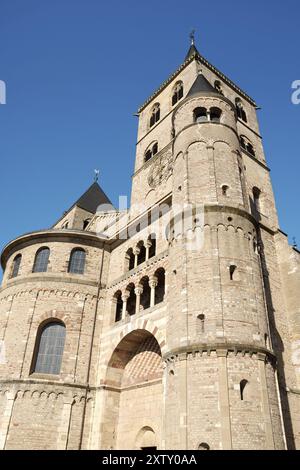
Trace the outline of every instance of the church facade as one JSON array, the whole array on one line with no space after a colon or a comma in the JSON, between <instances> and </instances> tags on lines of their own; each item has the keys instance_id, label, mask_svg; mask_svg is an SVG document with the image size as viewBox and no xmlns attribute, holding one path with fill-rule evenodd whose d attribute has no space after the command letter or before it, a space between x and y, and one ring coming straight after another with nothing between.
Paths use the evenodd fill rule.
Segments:
<instances>
[{"instance_id":1,"label":"church facade","mask_svg":"<svg viewBox=\"0 0 300 470\"><path fill-rule=\"evenodd\" d=\"M300 449L300 254L279 227L269 170L265 158L256 112L257 106L250 97L205 59L192 44L183 63L140 108L135 168L132 183L131 208L123 211L115 209L96 181L52 228L22 235L6 245L0 258L4 272L0 295L0 449L187 449L198 450Z\"/></svg>"}]
</instances>

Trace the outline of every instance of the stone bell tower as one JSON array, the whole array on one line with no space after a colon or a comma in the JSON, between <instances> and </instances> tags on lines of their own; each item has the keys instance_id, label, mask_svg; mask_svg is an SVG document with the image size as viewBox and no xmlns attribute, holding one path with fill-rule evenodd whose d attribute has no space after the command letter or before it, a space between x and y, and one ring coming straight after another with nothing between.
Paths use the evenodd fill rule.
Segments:
<instances>
[{"instance_id":1,"label":"stone bell tower","mask_svg":"<svg viewBox=\"0 0 300 470\"><path fill-rule=\"evenodd\" d=\"M273 235L280 233L269 171L266 163L256 114L257 106L251 98L201 56L193 43L183 64L141 108L132 199L133 204L144 194L147 206L170 197L174 206L202 207L204 222L196 217L193 221L193 231L201 234L202 244L199 249L191 249L186 242L186 233L173 229L171 220L169 232L168 307L166 333L167 351L163 354L166 365L164 372L165 448L181 448L264 449L282 449L286 447L285 435L288 427L282 415L283 402L287 402L278 378L284 380L284 373L277 369L281 358L276 355L277 335L275 331L274 303L267 257L274 261L276 254Z\"/></svg>"}]
</instances>

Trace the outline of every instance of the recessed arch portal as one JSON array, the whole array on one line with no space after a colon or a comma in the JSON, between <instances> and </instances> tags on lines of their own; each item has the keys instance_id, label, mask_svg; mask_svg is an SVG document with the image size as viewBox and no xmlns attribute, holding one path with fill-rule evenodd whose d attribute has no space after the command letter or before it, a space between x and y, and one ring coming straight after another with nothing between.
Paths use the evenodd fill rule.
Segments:
<instances>
[{"instance_id":1,"label":"recessed arch portal","mask_svg":"<svg viewBox=\"0 0 300 470\"><path fill-rule=\"evenodd\" d=\"M160 346L156 338L149 331L142 329L136 329L125 336L114 349L108 362L107 366L105 384L105 405L102 432L102 448L129 449L159 447L162 410L162 399L163 395L162 386L163 365ZM149 428L156 431L154 436L148 432ZM149 393L154 398L149 404ZM145 429L148 433L140 432Z\"/></svg>"}]
</instances>

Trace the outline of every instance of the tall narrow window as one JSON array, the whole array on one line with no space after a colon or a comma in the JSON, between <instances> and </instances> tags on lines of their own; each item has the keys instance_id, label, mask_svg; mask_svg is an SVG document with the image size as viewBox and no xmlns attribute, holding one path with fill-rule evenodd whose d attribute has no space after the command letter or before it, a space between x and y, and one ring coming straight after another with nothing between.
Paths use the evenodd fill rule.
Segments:
<instances>
[{"instance_id":1,"label":"tall narrow window","mask_svg":"<svg viewBox=\"0 0 300 470\"><path fill-rule=\"evenodd\" d=\"M51 250L47 247L43 247L38 250L35 257L33 268L33 273L43 272L47 272L49 259L50 251Z\"/></svg>"},{"instance_id":2,"label":"tall narrow window","mask_svg":"<svg viewBox=\"0 0 300 470\"><path fill-rule=\"evenodd\" d=\"M150 303L151 291L149 284L149 279L148 277L144 277L140 282L143 288L143 291L141 295L140 302L141 305L144 310L148 309L150 307Z\"/></svg>"},{"instance_id":3,"label":"tall narrow window","mask_svg":"<svg viewBox=\"0 0 300 470\"><path fill-rule=\"evenodd\" d=\"M135 314L136 310L136 301L135 286L134 284L130 284L126 289L126 292L130 294L129 295L127 301L127 314L131 316Z\"/></svg>"},{"instance_id":4,"label":"tall narrow window","mask_svg":"<svg viewBox=\"0 0 300 470\"><path fill-rule=\"evenodd\" d=\"M211 122L220 123L222 112L219 108L214 107L210 109L210 118Z\"/></svg>"},{"instance_id":5,"label":"tall narrow window","mask_svg":"<svg viewBox=\"0 0 300 470\"><path fill-rule=\"evenodd\" d=\"M260 202L261 196L261 190L256 187L254 187L253 190L253 200L254 210L259 213L260 211L261 213L261 206Z\"/></svg>"},{"instance_id":6,"label":"tall narrow window","mask_svg":"<svg viewBox=\"0 0 300 470\"><path fill-rule=\"evenodd\" d=\"M69 273L80 274L84 274L86 256L86 252L82 249L80 248L76 248L72 250L70 257L68 271Z\"/></svg>"},{"instance_id":7,"label":"tall narrow window","mask_svg":"<svg viewBox=\"0 0 300 470\"><path fill-rule=\"evenodd\" d=\"M236 109L238 118L242 120L247 123L247 115L242 103L242 102L240 98L236 98Z\"/></svg>"},{"instance_id":8,"label":"tall narrow window","mask_svg":"<svg viewBox=\"0 0 300 470\"><path fill-rule=\"evenodd\" d=\"M237 266L233 265L230 265L229 269L230 275L230 280L233 281L237 280Z\"/></svg>"},{"instance_id":9,"label":"tall narrow window","mask_svg":"<svg viewBox=\"0 0 300 470\"><path fill-rule=\"evenodd\" d=\"M89 218L85 220L84 219L83 226L83 230L85 230L91 221L91 219Z\"/></svg>"},{"instance_id":10,"label":"tall narrow window","mask_svg":"<svg viewBox=\"0 0 300 470\"><path fill-rule=\"evenodd\" d=\"M155 273L155 277L157 277L158 281L157 285L155 289L155 305L164 301L165 293L165 271L163 268L159 268Z\"/></svg>"},{"instance_id":11,"label":"tall narrow window","mask_svg":"<svg viewBox=\"0 0 300 470\"><path fill-rule=\"evenodd\" d=\"M153 108L151 113L150 122L150 127L154 126L160 119L160 104L158 103L156 103Z\"/></svg>"},{"instance_id":12,"label":"tall narrow window","mask_svg":"<svg viewBox=\"0 0 300 470\"><path fill-rule=\"evenodd\" d=\"M149 259L155 256L156 254L156 236L155 234L151 234L148 238L148 239L151 243L151 245L149 249Z\"/></svg>"},{"instance_id":13,"label":"tall narrow window","mask_svg":"<svg viewBox=\"0 0 300 470\"><path fill-rule=\"evenodd\" d=\"M175 86L173 91L172 100L172 105L174 106L179 101L183 98L183 84L182 82L178 82Z\"/></svg>"},{"instance_id":14,"label":"tall narrow window","mask_svg":"<svg viewBox=\"0 0 300 470\"><path fill-rule=\"evenodd\" d=\"M138 246L139 250L138 258L137 263L139 265L143 263L146 259L146 249L143 242L139 242Z\"/></svg>"},{"instance_id":15,"label":"tall narrow window","mask_svg":"<svg viewBox=\"0 0 300 470\"><path fill-rule=\"evenodd\" d=\"M13 265L12 269L11 278L17 277L19 273L21 261L22 260L22 256L23 255L19 254L14 258L13 263Z\"/></svg>"},{"instance_id":16,"label":"tall narrow window","mask_svg":"<svg viewBox=\"0 0 300 470\"><path fill-rule=\"evenodd\" d=\"M122 299L122 295L121 291L118 291L114 296L116 306L115 317L115 322L117 322L121 320L122 319L123 303Z\"/></svg>"},{"instance_id":17,"label":"tall narrow window","mask_svg":"<svg viewBox=\"0 0 300 470\"><path fill-rule=\"evenodd\" d=\"M215 81L214 86L215 90L222 95L223 95L223 93L222 86L220 81Z\"/></svg>"},{"instance_id":18,"label":"tall narrow window","mask_svg":"<svg viewBox=\"0 0 300 470\"><path fill-rule=\"evenodd\" d=\"M38 334L37 341L36 359L32 372L48 374L54 374L56 375L60 373L62 358L64 349L66 330L65 325L57 321L46 324Z\"/></svg>"},{"instance_id":19,"label":"tall narrow window","mask_svg":"<svg viewBox=\"0 0 300 470\"><path fill-rule=\"evenodd\" d=\"M245 389L248 384L248 381L245 379L243 379L240 383L240 397L241 401L243 401L245 396Z\"/></svg>"}]
</instances>

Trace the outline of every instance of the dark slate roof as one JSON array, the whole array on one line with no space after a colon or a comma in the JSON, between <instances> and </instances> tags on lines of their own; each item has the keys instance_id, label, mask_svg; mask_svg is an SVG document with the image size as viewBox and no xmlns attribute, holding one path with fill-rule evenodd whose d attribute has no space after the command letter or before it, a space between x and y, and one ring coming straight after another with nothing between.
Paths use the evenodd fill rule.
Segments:
<instances>
[{"instance_id":1,"label":"dark slate roof","mask_svg":"<svg viewBox=\"0 0 300 470\"><path fill-rule=\"evenodd\" d=\"M196 79L192 86L187 95L187 99L188 98L199 93L213 93L217 95L219 95L219 94L216 90L204 76L203 74L199 74Z\"/></svg>"},{"instance_id":2,"label":"dark slate roof","mask_svg":"<svg viewBox=\"0 0 300 470\"><path fill-rule=\"evenodd\" d=\"M85 210L94 214L97 210L98 206L104 204L108 204L113 207L111 202L101 188L97 182L94 182L88 189L75 203L72 207L77 206Z\"/></svg>"},{"instance_id":3,"label":"dark slate roof","mask_svg":"<svg viewBox=\"0 0 300 470\"><path fill-rule=\"evenodd\" d=\"M186 61L192 57L196 55L200 56L199 52L194 44L192 44L189 49L187 54L185 58L185 62Z\"/></svg>"}]
</instances>

